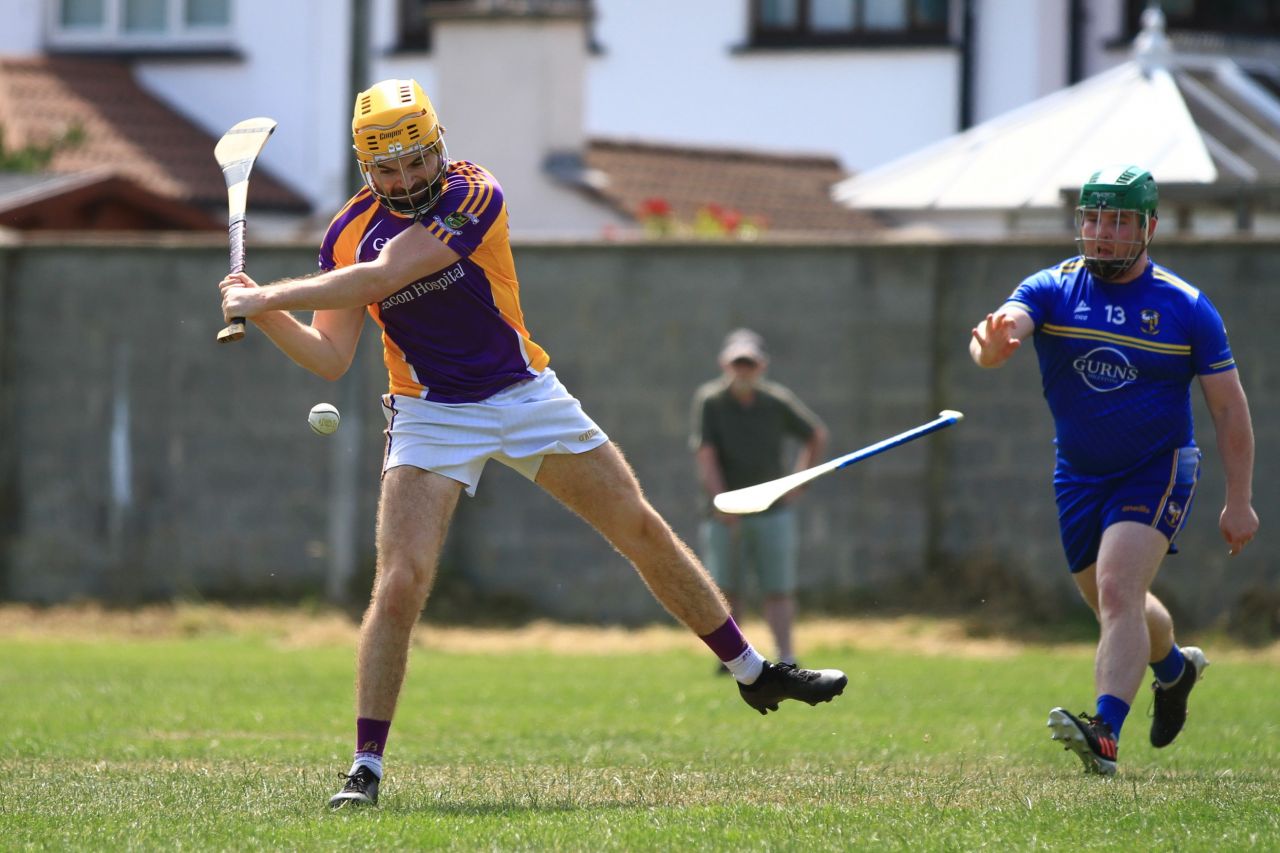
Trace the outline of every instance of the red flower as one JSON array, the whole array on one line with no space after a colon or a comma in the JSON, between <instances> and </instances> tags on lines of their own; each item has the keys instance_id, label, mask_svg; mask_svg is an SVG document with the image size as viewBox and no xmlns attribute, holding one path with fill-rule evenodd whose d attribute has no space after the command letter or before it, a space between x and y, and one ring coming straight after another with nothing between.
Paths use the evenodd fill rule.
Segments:
<instances>
[{"instance_id":1,"label":"red flower","mask_svg":"<svg viewBox=\"0 0 1280 853\"><path fill-rule=\"evenodd\" d=\"M742 214L735 210L730 209L720 210L718 219L725 232L731 234L737 231L743 220Z\"/></svg>"},{"instance_id":2,"label":"red flower","mask_svg":"<svg viewBox=\"0 0 1280 853\"><path fill-rule=\"evenodd\" d=\"M641 218L656 217L666 217L671 215L671 206L665 199L658 197L650 197L642 201L639 207L639 215Z\"/></svg>"}]
</instances>

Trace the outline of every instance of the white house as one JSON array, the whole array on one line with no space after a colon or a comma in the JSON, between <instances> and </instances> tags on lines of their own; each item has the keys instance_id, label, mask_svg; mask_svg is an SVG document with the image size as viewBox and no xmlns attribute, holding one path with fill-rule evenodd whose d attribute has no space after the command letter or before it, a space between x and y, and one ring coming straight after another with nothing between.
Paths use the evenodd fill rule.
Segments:
<instances>
[{"instance_id":1,"label":"white house","mask_svg":"<svg viewBox=\"0 0 1280 853\"><path fill-rule=\"evenodd\" d=\"M582 166L582 147L591 138L833 155L849 173L870 169L1126 61L1142 0L503 0L1 0L0 55L105 54L127 57L141 85L215 136L247 115L271 115L280 127L263 154L263 164L313 203L313 228L353 190L349 143L350 107L355 90L378 78L407 75L418 79L436 102L454 155L476 159L494 169L512 196L515 233L593 235L619 222L618 211L591 198L595 175ZM1217 15L1228 30L1240 23L1206 0L1180 0L1189 25ZM1280 32L1280 21L1247 22L1254 33Z\"/></svg>"}]
</instances>

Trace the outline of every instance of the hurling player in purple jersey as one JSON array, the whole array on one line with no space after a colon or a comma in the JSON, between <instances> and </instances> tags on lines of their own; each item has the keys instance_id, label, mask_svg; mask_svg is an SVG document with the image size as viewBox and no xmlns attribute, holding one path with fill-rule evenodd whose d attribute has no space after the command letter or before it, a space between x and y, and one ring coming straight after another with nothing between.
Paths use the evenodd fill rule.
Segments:
<instances>
[{"instance_id":1,"label":"hurling player in purple jersey","mask_svg":"<svg viewBox=\"0 0 1280 853\"><path fill-rule=\"evenodd\" d=\"M1200 648L1176 645L1170 613L1149 590L1166 554L1177 552L1173 542L1189 515L1199 470L1200 452L1194 440L1189 385L1198 379L1216 429L1217 445L1226 476L1226 497L1218 527L1233 556L1253 539L1260 524L1251 503L1254 442L1249 409L1220 316L1206 295L1148 258L1148 245L1156 230L1158 191L1151 173L1134 165L1097 170L1083 185L1076 214L1080 255L1027 278L1001 307L973 328L969 353L984 369L1002 366L1033 334L1046 398L1055 422L1057 454L1054 482L1063 545L1074 580L1102 626L1095 664L1095 713L1072 714L1057 706L1048 715L1053 737L1079 756L1088 772L1114 774L1121 728L1149 663L1155 675L1151 744L1160 748L1172 742L1186 722L1188 695L1208 662Z\"/></svg>"},{"instance_id":2,"label":"hurling player in purple jersey","mask_svg":"<svg viewBox=\"0 0 1280 853\"><path fill-rule=\"evenodd\" d=\"M745 703L763 715L788 698L816 705L840 695L848 680L839 670L808 670L765 660L736 627L722 594L692 553L648 503L623 456L556 378L545 350L534 342L524 324L501 187L486 169L464 160L450 161L434 108L415 80L386 80L357 95L352 128L356 156L367 185L337 214L321 247L319 274L260 287L242 272L221 281L224 315L248 318L297 364L327 379L340 378L352 362L366 310L381 328L390 387L382 402L388 425L376 538L377 566L372 596L362 624L357 662L355 758L340 791L328 800L331 807L376 803L389 730L404 677L412 630L427 599L450 521L462 491L473 495L485 463L493 458L526 476L587 521L633 564L654 596L674 617L699 636L734 675ZM310 326L288 312L314 310Z\"/></svg>"}]
</instances>

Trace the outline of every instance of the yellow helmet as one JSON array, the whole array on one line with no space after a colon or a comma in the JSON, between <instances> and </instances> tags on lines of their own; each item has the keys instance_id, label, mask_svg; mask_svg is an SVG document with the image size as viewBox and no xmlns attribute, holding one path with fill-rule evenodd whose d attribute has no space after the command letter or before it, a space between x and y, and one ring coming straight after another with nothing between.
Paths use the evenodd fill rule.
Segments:
<instances>
[{"instance_id":1,"label":"yellow helmet","mask_svg":"<svg viewBox=\"0 0 1280 853\"><path fill-rule=\"evenodd\" d=\"M352 126L355 153L363 177L370 189L386 207L395 212L416 217L422 216L434 205L443 189L448 160L441 127L432 104L419 84L413 80L392 79L379 82L356 97Z\"/></svg>"}]
</instances>

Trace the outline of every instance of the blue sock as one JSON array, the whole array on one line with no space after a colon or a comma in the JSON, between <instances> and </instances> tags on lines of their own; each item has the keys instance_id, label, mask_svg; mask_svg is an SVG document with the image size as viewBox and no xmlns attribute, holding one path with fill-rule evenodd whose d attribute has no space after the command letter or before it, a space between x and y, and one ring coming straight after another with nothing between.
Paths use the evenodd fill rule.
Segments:
<instances>
[{"instance_id":1,"label":"blue sock","mask_svg":"<svg viewBox=\"0 0 1280 853\"><path fill-rule=\"evenodd\" d=\"M1175 643L1167 656L1161 660L1149 664L1156 678L1161 684L1168 686L1178 680L1182 673L1185 665L1185 658L1180 649Z\"/></svg>"},{"instance_id":2,"label":"blue sock","mask_svg":"<svg viewBox=\"0 0 1280 853\"><path fill-rule=\"evenodd\" d=\"M1109 726L1114 737L1118 740L1120 735L1121 728L1130 709L1130 705L1110 694L1102 694L1097 698L1096 709L1096 715Z\"/></svg>"}]
</instances>

